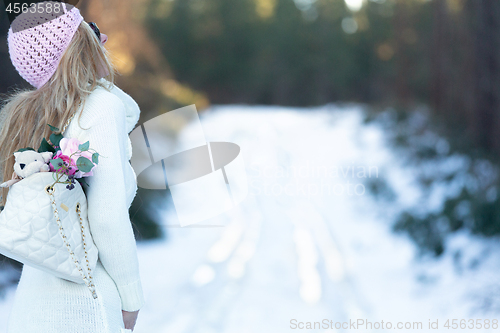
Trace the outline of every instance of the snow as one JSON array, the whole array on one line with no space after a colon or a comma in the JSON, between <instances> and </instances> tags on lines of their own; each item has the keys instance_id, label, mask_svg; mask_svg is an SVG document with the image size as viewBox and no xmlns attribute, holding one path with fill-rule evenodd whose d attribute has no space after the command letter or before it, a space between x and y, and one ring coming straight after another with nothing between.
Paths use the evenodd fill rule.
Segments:
<instances>
[{"instance_id":1,"label":"snow","mask_svg":"<svg viewBox=\"0 0 500 333\"><path fill-rule=\"evenodd\" d=\"M146 304L140 312L135 332L182 333L254 333L299 331L318 332L342 332L346 329L324 328L305 330L291 328L291 322L346 322L359 320L392 323L393 329L356 329L360 332L398 331L393 327L399 322L423 322L422 332L448 330L442 326L447 319L496 319L500 310L500 288L498 282L500 267L500 246L497 238L484 238L463 232L454 233L446 239L446 251L440 258L418 257L418 250L409 238L392 233L392 225L397 214L408 208L427 212L437 210L447 197L455 195L460 186L470 181L465 173L453 182L439 182L428 192L422 191L416 176L429 171L445 176L472 163L463 156L447 155L449 144L439 137L427 136L443 156L418 171L404 160L400 152L387 144L387 129L378 122L366 122L362 105L342 105L329 105L308 109L235 105L212 107L201 114L201 122L208 140L233 142L240 146L246 166L249 184L249 195L242 204L225 214L186 228L174 227L179 224L174 210L167 209L160 212L169 239L138 243L138 252ZM367 183L378 180L386 182L396 195L392 202L369 195ZM0 323L6 322L16 287L6 289L5 299L0 302ZM489 178L495 172L489 164L476 166ZM439 330L428 330L429 321L439 320ZM189 125L181 136L190 137ZM458 330L452 331L483 332L492 330ZM466 215L468 207L460 208ZM6 328L0 324L0 333Z\"/></svg>"}]
</instances>

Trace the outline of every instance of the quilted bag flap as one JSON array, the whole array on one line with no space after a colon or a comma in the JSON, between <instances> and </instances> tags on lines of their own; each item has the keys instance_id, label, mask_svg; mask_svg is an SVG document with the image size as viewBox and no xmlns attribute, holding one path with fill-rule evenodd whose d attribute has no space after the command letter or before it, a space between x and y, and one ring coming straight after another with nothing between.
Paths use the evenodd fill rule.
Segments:
<instances>
[{"instance_id":1,"label":"quilted bag flap","mask_svg":"<svg viewBox=\"0 0 500 333\"><path fill-rule=\"evenodd\" d=\"M73 190L66 189L66 184L57 183L53 186L52 199L46 189L56 181L56 174L51 172L41 172L30 176L11 186L4 209L0 214L0 253L23 263L48 272L58 277L77 283L88 283L89 273L87 267L94 271L98 257L98 252L97 248L92 240L87 217L87 201L83 190L77 181ZM60 226L56 218L58 214Z\"/></svg>"}]
</instances>

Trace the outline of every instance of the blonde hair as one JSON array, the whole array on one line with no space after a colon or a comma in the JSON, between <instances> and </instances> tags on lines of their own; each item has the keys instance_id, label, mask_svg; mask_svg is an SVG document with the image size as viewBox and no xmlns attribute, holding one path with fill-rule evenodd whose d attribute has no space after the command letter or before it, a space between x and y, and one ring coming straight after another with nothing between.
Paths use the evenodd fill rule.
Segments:
<instances>
[{"instance_id":1,"label":"blonde hair","mask_svg":"<svg viewBox=\"0 0 500 333\"><path fill-rule=\"evenodd\" d=\"M99 85L110 91L114 82L115 70L108 58L107 51L101 44L94 32L86 22L82 22L61 59L56 72L44 86L37 90L26 90L16 91L5 100L1 112L5 120L0 133L0 168L4 181L11 177L15 160L13 153L21 148L31 147L37 150L43 138L48 140L51 132L47 124L57 127L62 130L64 126L85 102L86 97ZM99 81L99 72L100 60L109 73L107 79L108 83ZM1 206L5 205L8 189L4 188L2 193Z\"/></svg>"}]
</instances>

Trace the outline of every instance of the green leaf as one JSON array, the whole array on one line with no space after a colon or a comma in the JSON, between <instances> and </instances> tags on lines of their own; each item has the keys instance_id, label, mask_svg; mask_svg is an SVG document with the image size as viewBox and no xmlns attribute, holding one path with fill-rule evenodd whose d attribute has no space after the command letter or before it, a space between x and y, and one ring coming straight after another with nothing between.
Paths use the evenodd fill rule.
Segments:
<instances>
[{"instance_id":1,"label":"green leaf","mask_svg":"<svg viewBox=\"0 0 500 333\"><path fill-rule=\"evenodd\" d=\"M49 124L47 124L51 130L51 131L55 132L59 132L60 131L59 128L53 126Z\"/></svg>"},{"instance_id":2,"label":"green leaf","mask_svg":"<svg viewBox=\"0 0 500 333\"><path fill-rule=\"evenodd\" d=\"M92 156L92 161L94 164L98 164L99 153L95 152Z\"/></svg>"},{"instance_id":3,"label":"green leaf","mask_svg":"<svg viewBox=\"0 0 500 333\"><path fill-rule=\"evenodd\" d=\"M58 146L60 145L60 141L63 137L64 138L62 134L51 134L49 138L51 142L54 146Z\"/></svg>"},{"instance_id":4,"label":"green leaf","mask_svg":"<svg viewBox=\"0 0 500 333\"><path fill-rule=\"evenodd\" d=\"M55 148L51 145L49 144L45 138L43 138L42 143L41 142L39 149L38 147L38 151L39 153L46 152L51 152L55 153Z\"/></svg>"},{"instance_id":5,"label":"green leaf","mask_svg":"<svg viewBox=\"0 0 500 333\"><path fill-rule=\"evenodd\" d=\"M54 167L57 171L60 168L62 167L58 165L60 164L58 163L63 163L64 165L64 161L60 158L56 158L58 159L54 159L50 160L50 162Z\"/></svg>"},{"instance_id":6,"label":"green leaf","mask_svg":"<svg viewBox=\"0 0 500 333\"><path fill-rule=\"evenodd\" d=\"M18 152L30 151L34 151L36 150L30 147L26 147L28 148L22 148L17 151Z\"/></svg>"},{"instance_id":7,"label":"green leaf","mask_svg":"<svg viewBox=\"0 0 500 333\"><path fill-rule=\"evenodd\" d=\"M81 185L83 186L83 184L86 184L84 185L89 186L85 179L86 178L77 178L77 180L80 184Z\"/></svg>"},{"instance_id":8,"label":"green leaf","mask_svg":"<svg viewBox=\"0 0 500 333\"><path fill-rule=\"evenodd\" d=\"M89 141L88 141L84 143L79 145L79 150L83 152L83 151L87 151L89 148Z\"/></svg>"},{"instance_id":9,"label":"green leaf","mask_svg":"<svg viewBox=\"0 0 500 333\"><path fill-rule=\"evenodd\" d=\"M83 157L79 157L77 160L76 164L79 170L80 171L86 173L86 172L90 172L94 166L94 164L87 158Z\"/></svg>"}]
</instances>

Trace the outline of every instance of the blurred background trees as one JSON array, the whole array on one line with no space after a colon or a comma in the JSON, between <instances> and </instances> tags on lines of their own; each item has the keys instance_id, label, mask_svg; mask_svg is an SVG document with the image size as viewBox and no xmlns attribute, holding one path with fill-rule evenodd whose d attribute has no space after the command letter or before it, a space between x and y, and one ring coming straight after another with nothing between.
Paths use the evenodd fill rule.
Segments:
<instances>
[{"instance_id":1,"label":"blurred background trees","mask_svg":"<svg viewBox=\"0 0 500 333\"><path fill-rule=\"evenodd\" d=\"M89 0L80 2L78 6L88 21L95 21L110 38L107 46L120 73L118 84L136 98L143 110L143 121L179 106L195 103L201 110L210 103L241 103L307 106L339 101L356 101L378 106L395 106L405 110L423 102L431 106L435 114L449 127L467 135L464 140L483 150L496 153L500 151L500 144L497 136L499 120L497 115L500 101L499 90L500 2L487 0L239 0ZM27 87L10 65L6 41L8 25L7 16L0 17L0 59L3 64L0 92L4 93L15 84Z\"/></svg>"},{"instance_id":2,"label":"blurred background trees","mask_svg":"<svg viewBox=\"0 0 500 333\"><path fill-rule=\"evenodd\" d=\"M145 27L168 61L174 77L194 89L205 92L212 103L241 103L309 106L335 101L355 101L381 106L395 106L405 110L423 102L431 106L436 117L453 133L460 133L459 145L494 153L500 152L498 136L499 82L499 38L500 2L485 0L380 0L374 1L348 0L244 0L236 2L228 0L151 0L145 15Z\"/></svg>"}]
</instances>

